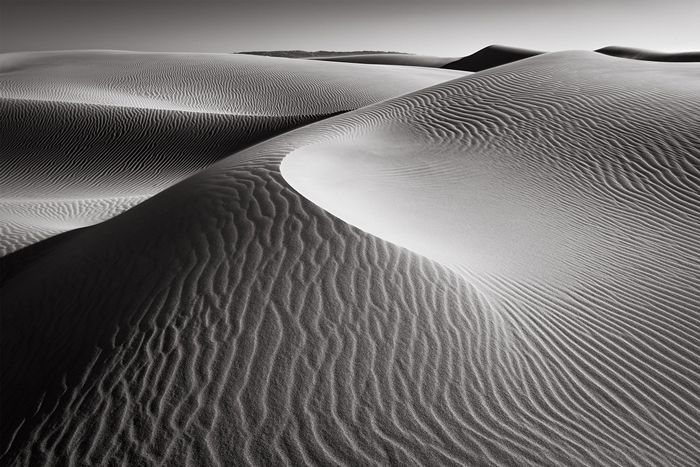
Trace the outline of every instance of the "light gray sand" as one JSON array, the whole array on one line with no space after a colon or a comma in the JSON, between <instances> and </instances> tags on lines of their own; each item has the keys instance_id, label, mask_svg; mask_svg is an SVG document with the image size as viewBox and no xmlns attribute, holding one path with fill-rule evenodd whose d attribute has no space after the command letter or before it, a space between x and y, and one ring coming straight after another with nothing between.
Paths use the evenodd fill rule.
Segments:
<instances>
[{"instance_id":1,"label":"light gray sand","mask_svg":"<svg viewBox=\"0 0 700 467\"><path fill-rule=\"evenodd\" d=\"M307 126L232 155L116 217L62 240L4 284L2 291L2 461L8 465L358 465L689 466L699 459L700 305L695 285L700 281L700 201L699 176L700 94L694 80L698 65L651 64L576 52L545 55L443 84Z\"/></svg>"}]
</instances>

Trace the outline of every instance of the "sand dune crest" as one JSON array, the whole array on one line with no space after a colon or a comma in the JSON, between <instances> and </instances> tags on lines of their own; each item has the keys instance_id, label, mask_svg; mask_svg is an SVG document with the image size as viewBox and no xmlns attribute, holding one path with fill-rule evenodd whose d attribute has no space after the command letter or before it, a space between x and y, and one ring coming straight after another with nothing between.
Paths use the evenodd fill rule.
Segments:
<instances>
[{"instance_id":1,"label":"sand dune crest","mask_svg":"<svg viewBox=\"0 0 700 467\"><path fill-rule=\"evenodd\" d=\"M4 117L0 123L0 182L4 186L0 201L0 256L71 228L92 225L121 212L229 154L287 130L340 113L460 76L458 72L423 70L409 74L395 68L315 62L303 62L255 56L220 54L168 54L109 51L71 51L5 54L0 57L0 109Z\"/></svg>"}]
</instances>

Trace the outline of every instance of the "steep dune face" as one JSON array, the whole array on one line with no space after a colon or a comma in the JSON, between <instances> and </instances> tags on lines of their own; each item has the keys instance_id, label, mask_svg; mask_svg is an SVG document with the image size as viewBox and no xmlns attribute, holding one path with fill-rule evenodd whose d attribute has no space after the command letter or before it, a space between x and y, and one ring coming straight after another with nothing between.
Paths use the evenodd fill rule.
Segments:
<instances>
[{"instance_id":1,"label":"steep dune face","mask_svg":"<svg viewBox=\"0 0 700 467\"><path fill-rule=\"evenodd\" d=\"M2 199L0 203L0 254L4 255L42 239L76 227L91 225L123 212L156 193L229 154L273 135L336 113L347 111L460 76L457 72L427 70L408 75L390 67L350 67L340 64L308 63L262 57L221 54L163 54L104 51L57 52L6 54L0 57L1 114L0 132Z\"/></svg>"},{"instance_id":2,"label":"steep dune face","mask_svg":"<svg viewBox=\"0 0 700 467\"><path fill-rule=\"evenodd\" d=\"M550 54L450 82L301 128L226 158L111 220L76 233L2 285L2 461L9 465L520 465L531 466L692 465L698 458L700 371L700 305L692 285L698 280L698 94L691 78L697 67L619 61L591 53ZM391 214L403 232L385 226L377 213L405 197L417 217ZM454 257L419 248L430 234L454 247ZM364 199L359 216L349 197ZM454 228L464 232L462 244L450 237ZM463 212L448 204L457 195ZM400 247L406 237L421 241ZM466 221L478 217L479 229Z\"/></svg>"},{"instance_id":3,"label":"steep dune face","mask_svg":"<svg viewBox=\"0 0 700 467\"><path fill-rule=\"evenodd\" d=\"M700 282L700 70L699 65L624 62L587 52L550 54L441 85L337 119L335 124L348 130L338 136L294 150L282 163L282 174L295 189L331 213L365 231L445 264L476 286L508 328L504 341L519 346L501 353L511 371L533 384L523 393L511 393L502 403L517 405L516 416L540 416L527 408L534 398L543 401L570 433L589 436L597 446L609 445L621 457L598 461L614 463L629 455L631 464L686 464L699 455L692 439L698 436L700 299L696 284ZM498 384L508 385L505 373Z\"/></svg>"},{"instance_id":4,"label":"steep dune face","mask_svg":"<svg viewBox=\"0 0 700 467\"><path fill-rule=\"evenodd\" d=\"M470 55L442 65L442 68L449 69L476 72L503 65L542 54L544 52L498 45L490 45Z\"/></svg>"}]
</instances>

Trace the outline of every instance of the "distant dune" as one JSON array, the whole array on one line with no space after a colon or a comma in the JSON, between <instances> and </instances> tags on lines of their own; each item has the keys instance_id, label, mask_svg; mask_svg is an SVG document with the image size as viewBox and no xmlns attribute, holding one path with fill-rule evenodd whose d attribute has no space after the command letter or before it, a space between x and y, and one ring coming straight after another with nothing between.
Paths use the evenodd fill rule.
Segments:
<instances>
[{"instance_id":1,"label":"distant dune","mask_svg":"<svg viewBox=\"0 0 700 467\"><path fill-rule=\"evenodd\" d=\"M497 45L492 45L466 57L445 57L387 52L366 51L362 52L337 52L321 51L315 52L295 51L243 52L249 54L262 55L325 61L330 61L352 63L432 67L474 72L479 71L543 53L529 50Z\"/></svg>"},{"instance_id":2,"label":"distant dune","mask_svg":"<svg viewBox=\"0 0 700 467\"><path fill-rule=\"evenodd\" d=\"M0 56L1 111L0 132L0 182L4 188L0 205L0 256L58 233L99 222L116 215L226 155L292 128L460 76L458 72L426 70L409 75L394 67L364 67L318 62L309 63L254 56L222 54L164 54L109 51L55 52L7 54Z\"/></svg>"},{"instance_id":3,"label":"distant dune","mask_svg":"<svg viewBox=\"0 0 700 467\"><path fill-rule=\"evenodd\" d=\"M447 64L455 62L458 59L454 57L441 57L421 55L403 54L385 54L376 53L372 54L358 54L328 57L314 57L309 59L313 60L317 60L356 63L372 64L395 65L431 67L440 68Z\"/></svg>"},{"instance_id":4,"label":"distant dune","mask_svg":"<svg viewBox=\"0 0 700 467\"><path fill-rule=\"evenodd\" d=\"M491 68L545 53L542 52L498 45L492 45L482 49L475 53L465 57L446 64L441 67L450 69L474 72L482 71Z\"/></svg>"},{"instance_id":5,"label":"distant dune","mask_svg":"<svg viewBox=\"0 0 700 467\"><path fill-rule=\"evenodd\" d=\"M539 51L496 45L492 45L484 48L475 53L465 57L444 57L410 54L395 52L363 51L359 52L341 52L321 51L311 52L298 50L288 51L244 52L239 53L256 55L352 63L416 66L427 67L434 67L473 72L477 72L545 53ZM610 46L596 50L596 52L616 57L650 61L673 62L700 62L700 52L667 53L626 47Z\"/></svg>"},{"instance_id":6,"label":"distant dune","mask_svg":"<svg viewBox=\"0 0 700 467\"><path fill-rule=\"evenodd\" d=\"M596 49L596 52L616 57L649 61L672 62L700 62L700 51L694 52L666 53L640 49L626 47L612 46Z\"/></svg>"},{"instance_id":7,"label":"distant dune","mask_svg":"<svg viewBox=\"0 0 700 467\"><path fill-rule=\"evenodd\" d=\"M616 59L592 52L549 53L431 85L287 132L224 158L115 217L33 249L36 255L1 285L2 465L258 465L691 466L700 458L700 247L700 65ZM316 77L320 66L337 66L355 84L351 70L383 67L298 60ZM201 132L214 131L219 122L208 119ZM353 90L376 86L369 77Z\"/></svg>"},{"instance_id":8,"label":"distant dune","mask_svg":"<svg viewBox=\"0 0 700 467\"><path fill-rule=\"evenodd\" d=\"M371 55L375 54L384 55L411 55L399 52L377 51L315 51L293 50L285 50L281 51L258 51L236 52L239 54L264 56L290 58L325 58L360 55Z\"/></svg>"}]
</instances>

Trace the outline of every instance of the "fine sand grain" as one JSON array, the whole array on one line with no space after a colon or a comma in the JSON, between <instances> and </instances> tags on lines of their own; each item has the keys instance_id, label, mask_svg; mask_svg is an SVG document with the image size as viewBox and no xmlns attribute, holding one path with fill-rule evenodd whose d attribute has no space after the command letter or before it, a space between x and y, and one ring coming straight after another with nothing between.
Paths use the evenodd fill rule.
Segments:
<instances>
[{"instance_id":1,"label":"fine sand grain","mask_svg":"<svg viewBox=\"0 0 700 467\"><path fill-rule=\"evenodd\" d=\"M691 466L700 458L700 303L695 286L700 280L700 97L697 65L620 60L591 52L546 54L440 84L300 128L227 157L115 217L71 234L36 252L36 258L3 283L1 292L2 458L3 465L258 465Z\"/></svg>"}]
</instances>

